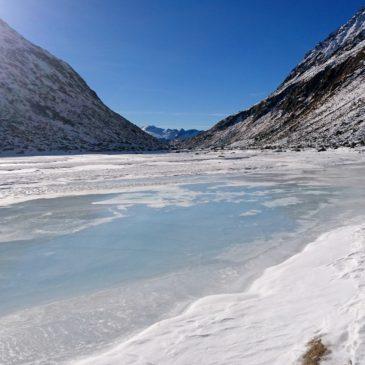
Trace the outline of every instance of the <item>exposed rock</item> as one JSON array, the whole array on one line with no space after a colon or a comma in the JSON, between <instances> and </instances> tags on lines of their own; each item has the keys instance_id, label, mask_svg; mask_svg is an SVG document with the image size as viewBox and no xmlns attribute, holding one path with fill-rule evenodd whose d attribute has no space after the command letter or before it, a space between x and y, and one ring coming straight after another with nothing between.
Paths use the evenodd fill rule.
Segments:
<instances>
[{"instance_id":1,"label":"exposed rock","mask_svg":"<svg viewBox=\"0 0 365 365\"><path fill-rule=\"evenodd\" d=\"M317 148L318 153L319 152L323 152L327 150L324 146L321 146Z\"/></svg>"},{"instance_id":2,"label":"exposed rock","mask_svg":"<svg viewBox=\"0 0 365 365\"><path fill-rule=\"evenodd\" d=\"M344 25L322 42L317 45L289 75L274 93L264 100L249 109L230 116L221 121L209 130L186 142L188 147L216 147L220 146L237 147L248 147L285 146L292 147L300 144L304 147L313 147L317 145L331 146L360 145L365 144L365 8L358 12Z\"/></svg>"},{"instance_id":3,"label":"exposed rock","mask_svg":"<svg viewBox=\"0 0 365 365\"><path fill-rule=\"evenodd\" d=\"M26 40L0 19L0 151L8 151L21 152L26 151L39 152L60 150L65 151L85 150L89 151L112 150L134 150L163 148L163 144L105 106L94 91L90 89L83 79L66 63Z\"/></svg>"}]
</instances>

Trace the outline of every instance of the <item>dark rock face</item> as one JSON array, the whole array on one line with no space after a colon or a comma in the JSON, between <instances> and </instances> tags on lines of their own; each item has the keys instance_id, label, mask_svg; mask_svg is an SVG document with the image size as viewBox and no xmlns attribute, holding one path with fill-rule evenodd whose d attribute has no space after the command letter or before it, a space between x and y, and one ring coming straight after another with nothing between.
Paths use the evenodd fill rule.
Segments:
<instances>
[{"instance_id":1,"label":"dark rock face","mask_svg":"<svg viewBox=\"0 0 365 365\"><path fill-rule=\"evenodd\" d=\"M87 151L157 149L163 147L162 143L149 135L104 105L94 91L90 89L83 79L67 64L26 40L0 19L0 151L47 151L66 150L73 151L80 150Z\"/></svg>"},{"instance_id":2,"label":"dark rock face","mask_svg":"<svg viewBox=\"0 0 365 365\"><path fill-rule=\"evenodd\" d=\"M214 127L192 139L186 142L186 146L191 148L198 147L263 147L267 146L308 147L324 147L353 146L365 144L365 8L358 12L344 25L322 42L317 45L289 75L274 93L258 104L249 109L228 117L218 123Z\"/></svg>"}]
</instances>

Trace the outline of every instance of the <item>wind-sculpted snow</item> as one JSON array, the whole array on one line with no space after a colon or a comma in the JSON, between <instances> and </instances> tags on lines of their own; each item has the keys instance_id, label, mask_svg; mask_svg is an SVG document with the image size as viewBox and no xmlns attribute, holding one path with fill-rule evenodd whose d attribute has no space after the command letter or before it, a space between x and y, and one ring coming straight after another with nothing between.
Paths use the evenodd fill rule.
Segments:
<instances>
[{"instance_id":1,"label":"wind-sculpted snow","mask_svg":"<svg viewBox=\"0 0 365 365\"><path fill-rule=\"evenodd\" d=\"M316 241L311 243L301 252L279 265L270 268L243 294L217 295L204 298L195 303L182 315L159 322L137 335L106 352L71 364L78 365L145 365L149 364L170 365L192 365L199 364L210 365L237 364L258 365L301 364L301 358L306 350L306 343L315 338L321 338L330 351L324 364L363 364L365 360L364 342L365 310L363 303L364 297L365 263L365 225L356 225L343 227L321 235Z\"/></svg>"},{"instance_id":2,"label":"wind-sculpted snow","mask_svg":"<svg viewBox=\"0 0 365 365\"><path fill-rule=\"evenodd\" d=\"M297 147L316 147L320 146L331 147L364 145L365 139L365 8L357 13L344 25L322 42L317 45L289 75L274 93L264 100L249 109L230 116L221 121L209 130L190 140L185 144L189 147L217 147L221 146L258 147L288 146Z\"/></svg>"},{"instance_id":3,"label":"wind-sculpted snow","mask_svg":"<svg viewBox=\"0 0 365 365\"><path fill-rule=\"evenodd\" d=\"M90 89L83 79L67 64L26 40L0 19L0 151L21 151L112 150L154 149L163 147L161 143L104 105L94 91Z\"/></svg>"}]
</instances>

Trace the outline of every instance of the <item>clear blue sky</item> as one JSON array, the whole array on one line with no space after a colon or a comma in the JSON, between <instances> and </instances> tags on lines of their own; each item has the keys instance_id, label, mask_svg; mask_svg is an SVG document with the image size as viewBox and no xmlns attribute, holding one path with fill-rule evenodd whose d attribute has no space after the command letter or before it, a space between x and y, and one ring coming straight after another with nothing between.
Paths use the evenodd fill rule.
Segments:
<instances>
[{"instance_id":1,"label":"clear blue sky","mask_svg":"<svg viewBox=\"0 0 365 365\"><path fill-rule=\"evenodd\" d=\"M348 19L365 2L358 0L210 0L0 0L0 16L28 39L68 62L76 69L107 105L138 125L153 124L164 127L207 128L225 116L243 109L257 102L273 90L309 49Z\"/></svg>"}]
</instances>

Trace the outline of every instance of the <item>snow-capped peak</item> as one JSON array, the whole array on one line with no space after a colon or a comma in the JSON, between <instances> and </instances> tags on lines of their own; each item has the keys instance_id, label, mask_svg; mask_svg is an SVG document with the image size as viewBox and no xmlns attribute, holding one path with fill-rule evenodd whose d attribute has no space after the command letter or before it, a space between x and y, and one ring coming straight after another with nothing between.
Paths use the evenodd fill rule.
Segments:
<instances>
[{"instance_id":1,"label":"snow-capped peak","mask_svg":"<svg viewBox=\"0 0 365 365\"><path fill-rule=\"evenodd\" d=\"M284 88L293 83L313 75L321 70L330 63L341 62L344 57L348 57L349 53L356 53L358 49L363 47L365 43L365 7L356 13L346 24L342 25L339 29L332 33L324 40L316 45L311 51L307 53L302 61L296 66L285 80L279 90Z\"/></svg>"},{"instance_id":2,"label":"snow-capped peak","mask_svg":"<svg viewBox=\"0 0 365 365\"><path fill-rule=\"evenodd\" d=\"M142 127L143 130L156 138L164 140L172 141L175 140L182 140L194 137L200 133L201 131L194 129L192 129L186 130L182 128L180 129L167 129L161 128L151 125L147 126Z\"/></svg>"}]
</instances>

